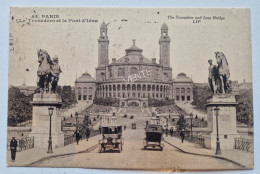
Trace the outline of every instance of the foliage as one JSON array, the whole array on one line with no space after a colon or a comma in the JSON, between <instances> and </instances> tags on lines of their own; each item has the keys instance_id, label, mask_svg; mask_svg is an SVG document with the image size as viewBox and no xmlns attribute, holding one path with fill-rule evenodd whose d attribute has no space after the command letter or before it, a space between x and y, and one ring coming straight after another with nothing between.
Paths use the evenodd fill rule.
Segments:
<instances>
[{"instance_id":1,"label":"foliage","mask_svg":"<svg viewBox=\"0 0 260 174\"><path fill-rule=\"evenodd\" d=\"M193 90L193 102L191 104L196 106L201 109L206 111L206 108L207 100L211 98L212 94L211 90L210 90L209 86L198 86L194 85Z\"/></svg>"},{"instance_id":2,"label":"foliage","mask_svg":"<svg viewBox=\"0 0 260 174\"><path fill-rule=\"evenodd\" d=\"M174 99L170 99L166 98L165 100L161 100L150 98L148 98L148 106L151 107L159 107L164 106L171 105L175 104L175 100Z\"/></svg>"},{"instance_id":3,"label":"foliage","mask_svg":"<svg viewBox=\"0 0 260 174\"><path fill-rule=\"evenodd\" d=\"M187 126L186 121L184 117L184 115L179 115L179 118L176 125L177 125L177 131L180 132L181 130L185 130L185 129Z\"/></svg>"},{"instance_id":4,"label":"foliage","mask_svg":"<svg viewBox=\"0 0 260 174\"><path fill-rule=\"evenodd\" d=\"M249 126L253 126L253 96L252 89L248 89L250 90L240 90L238 96L236 96L236 100L238 104L237 107L237 118L242 118L241 120L239 119L238 121L242 122L249 125Z\"/></svg>"},{"instance_id":5,"label":"foliage","mask_svg":"<svg viewBox=\"0 0 260 174\"><path fill-rule=\"evenodd\" d=\"M57 89L57 93L61 96L62 102L62 108L67 108L73 104L77 103L77 102L76 98L75 93L72 89L71 86L62 86L64 87L58 86Z\"/></svg>"},{"instance_id":6,"label":"foliage","mask_svg":"<svg viewBox=\"0 0 260 174\"><path fill-rule=\"evenodd\" d=\"M18 122L19 123L32 119L32 106L30 103L30 102L32 99L32 95L27 96L20 92L19 88L15 87L10 87L8 91L8 126L16 126Z\"/></svg>"},{"instance_id":7,"label":"foliage","mask_svg":"<svg viewBox=\"0 0 260 174\"><path fill-rule=\"evenodd\" d=\"M119 99L115 98L107 97L109 98L100 98L102 97L98 98L96 98L98 97L94 98L93 103L97 105L109 106L118 107L119 107L119 101L120 103Z\"/></svg>"}]
</instances>

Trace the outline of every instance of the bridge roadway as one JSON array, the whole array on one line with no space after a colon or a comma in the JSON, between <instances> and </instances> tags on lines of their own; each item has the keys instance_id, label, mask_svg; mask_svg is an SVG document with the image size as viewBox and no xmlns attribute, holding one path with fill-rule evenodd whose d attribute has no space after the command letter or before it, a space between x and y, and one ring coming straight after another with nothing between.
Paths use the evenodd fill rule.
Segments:
<instances>
[{"instance_id":1,"label":"bridge roadway","mask_svg":"<svg viewBox=\"0 0 260 174\"><path fill-rule=\"evenodd\" d=\"M145 135L144 129L140 129L132 130L124 130L123 134L124 142L123 149L122 153L114 152L99 153L97 145L88 150L84 153L80 153L71 155L61 156L51 158L34 163L32 166L50 167L71 167L94 168L102 168L135 169L155 169L176 170L180 170L197 169L201 170L210 169L212 170L217 169L223 169L227 168L232 169L239 168L239 166L223 160L210 157L198 156L187 154L182 152L166 143L164 143L164 147L163 151L151 150L143 150L143 139ZM95 141L98 143L97 139L102 138L99 134L98 137L93 137L91 141ZM84 139L81 143L88 143Z\"/></svg>"}]
</instances>

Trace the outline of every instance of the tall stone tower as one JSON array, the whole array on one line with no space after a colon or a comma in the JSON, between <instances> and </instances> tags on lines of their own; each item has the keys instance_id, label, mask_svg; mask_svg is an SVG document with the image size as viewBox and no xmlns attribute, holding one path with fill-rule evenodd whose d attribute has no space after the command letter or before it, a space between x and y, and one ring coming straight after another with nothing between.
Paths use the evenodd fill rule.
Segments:
<instances>
[{"instance_id":1,"label":"tall stone tower","mask_svg":"<svg viewBox=\"0 0 260 174\"><path fill-rule=\"evenodd\" d=\"M105 23L104 22L101 24L100 31L100 36L98 40L98 67L104 67L109 63L108 58L109 41L108 39L107 32L107 27Z\"/></svg>"},{"instance_id":2,"label":"tall stone tower","mask_svg":"<svg viewBox=\"0 0 260 174\"><path fill-rule=\"evenodd\" d=\"M166 23L163 23L162 27L161 28L161 36L159 40L160 48L160 64L164 66L162 67L170 67L170 37L168 35L168 27Z\"/></svg>"}]
</instances>

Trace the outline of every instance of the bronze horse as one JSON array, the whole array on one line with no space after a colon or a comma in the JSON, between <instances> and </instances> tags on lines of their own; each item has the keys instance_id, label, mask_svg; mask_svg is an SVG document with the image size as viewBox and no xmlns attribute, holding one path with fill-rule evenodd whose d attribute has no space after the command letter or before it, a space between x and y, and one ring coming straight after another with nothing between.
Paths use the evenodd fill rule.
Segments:
<instances>
[{"instance_id":1,"label":"bronze horse","mask_svg":"<svg viewBox=\"0 0 260 174\"><path fill-rule=\"evenodd\" d=\"M48 93L50 90L49 86L52 80L51 68L52 62L52 61L47 51L41 49L37 51L39 65L37 71L37 87L40 89L41 93Z\"/></svg>"},{"instance_id":2,"label":"bronze horse","mask_svg":"<svg viewBox=\"0 0 260 174\"><path fill-rule=\"evenodd\" d=\"M228 63L226 58L224 54L225 53L219 52L215 52L216 61L217 63L215 79L216 81L216 86L220 87L219 88L218 90L217 88L217 92L224 94L226 93L229 86L228 82L229 76L230 78L230 73Z\"/></svg>"}]
</instances>

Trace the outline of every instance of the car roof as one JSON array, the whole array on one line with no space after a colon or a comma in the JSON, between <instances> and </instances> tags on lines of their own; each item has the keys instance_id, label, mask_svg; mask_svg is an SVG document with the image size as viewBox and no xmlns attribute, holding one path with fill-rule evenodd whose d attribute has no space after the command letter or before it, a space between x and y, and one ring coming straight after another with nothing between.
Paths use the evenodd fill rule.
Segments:
<instances>
[{"instance_id":1,"label":"car roof","mask_svg":"<svg viewBox=\"0 0 260 174\"><path fill-rule=\"evenodd\" d=\"M123 125L117 124L105 124L101 125L101 127L121 127Z\"/></svg>"}]
</instances>

